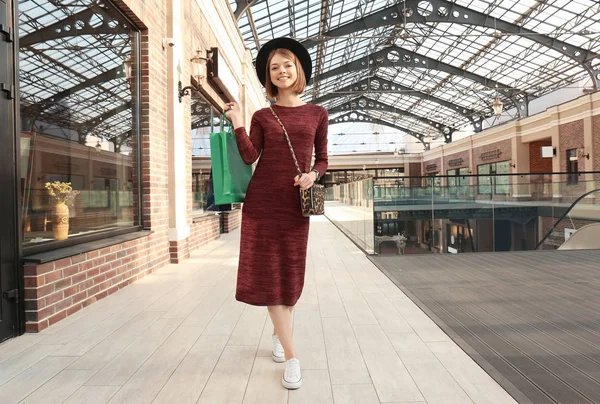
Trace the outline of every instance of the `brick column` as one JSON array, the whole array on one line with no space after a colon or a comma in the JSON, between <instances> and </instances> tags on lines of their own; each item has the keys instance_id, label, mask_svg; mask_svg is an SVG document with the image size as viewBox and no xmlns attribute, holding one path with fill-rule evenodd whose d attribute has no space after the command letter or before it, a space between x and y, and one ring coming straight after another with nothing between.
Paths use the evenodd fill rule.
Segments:
<instances>
[{"instance_id":1,"label":"brick column","mask_svg":"<svg viewBox=\"0 0 600 404\"><path fill-rule=\"evenodd\" d=\"M167 84L168 88L167 101L168 135L168 162L169 168L168 183L169 238L171 261L176 262L189 256L189 250L187 246L187 240L190 234L190 229L187 218L188 206L188 181L191 176L191 165L186 163L191 162L191 148L187 147L187 139L191 137L191 126L185 124L189 122L190 106L190 97L186 96L180 104L178 97L178 83L180 78L184 87L190 84L190 56L183 54L185 50L183 46L182 28L184 21L182 17L182 8L180 0L169 0L167 14L167 23L169 36L173 39L175 46L169 47L165 50L168 54L168 63Z\"/></svg>"}]
</instances>

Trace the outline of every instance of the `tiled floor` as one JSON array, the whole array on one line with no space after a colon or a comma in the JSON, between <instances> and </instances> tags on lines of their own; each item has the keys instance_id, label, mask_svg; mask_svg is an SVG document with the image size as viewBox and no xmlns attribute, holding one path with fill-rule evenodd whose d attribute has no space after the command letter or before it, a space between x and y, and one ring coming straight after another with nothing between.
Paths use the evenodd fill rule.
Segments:
<instances>
[{"instance_id":1,"label":"tiled floor","mask_svg":"<svg viewBox=\"0 0 600 404\"><path fill-rule=\"evenodd\" d=\"M334 403L339 404L402 403L457 404L480 403L516 403L511 397L461 350L339 231L323 217L312 222L305 289L294 313L294 337L303 371L303 388L288 392L280 383L284 365L274 363L270 357L272 327L265 308L248 306L235 301L234 292L239 240L239 230L207 245L182 264L168 266L62 321L39 334L24 335L0 345L0 402L36 404L57 403L80 404L121 403L125 404L154 403L182 404L193 403L288 403L293 404Z\"/></svg>"}]
</instances>

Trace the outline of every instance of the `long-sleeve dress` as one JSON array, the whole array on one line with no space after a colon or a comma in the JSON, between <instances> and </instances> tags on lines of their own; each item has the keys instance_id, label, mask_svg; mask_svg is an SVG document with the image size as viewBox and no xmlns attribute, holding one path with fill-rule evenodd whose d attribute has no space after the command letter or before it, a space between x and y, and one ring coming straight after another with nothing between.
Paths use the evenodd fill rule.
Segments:
<instances>
[{"instance_id":1,"label":"long-sleeve dress","mask_svg":"<svg viewBox=\"0 0 600 404\"><path fill-rule=\"evenodd\" d=\"M267 107L255 112L252 118L249 138L244 127L235 130L236 139L241 156L246 164L251 164L260 158L248 187L242 211L241 241L236 294L236 299L249 304L260 306L281 305L294 306L302 293L304 284L307 246L310 220L301 213L298 185L294 187L294 178L297 173L290 150L281 127ZM315 151L315 162L313 168L323 175L326 171L328 162L327 149L328 112L323 108L310 103L295 107L272 106L288 133L301 170L306 173L311 170L313 146Z\"/></svg>"}]
</instances>

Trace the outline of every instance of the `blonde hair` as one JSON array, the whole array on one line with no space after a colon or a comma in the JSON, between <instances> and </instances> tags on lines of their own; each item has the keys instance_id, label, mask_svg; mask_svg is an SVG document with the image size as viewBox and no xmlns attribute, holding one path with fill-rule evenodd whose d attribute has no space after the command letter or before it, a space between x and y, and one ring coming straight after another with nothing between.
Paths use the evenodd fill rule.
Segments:
<instances>
[{"instance_id":1,"label":"blonde hair","mask_svg":"<svg viewBox=\"0 0 600 404\"><path fill-rule=\"evenodd\" d=\"M266 66L266 74L265 87L267 95L270 99L275 99L278 94L278 88L271 82L270 68L273 57L278 54L292 61L295 65L297 69L297 77L292 89L297 94L301 94L305 91L306 83L306 79L304 71L300 62L293 52L284 48L273 49L269 55Z\"/></svg>"}]
</instances>

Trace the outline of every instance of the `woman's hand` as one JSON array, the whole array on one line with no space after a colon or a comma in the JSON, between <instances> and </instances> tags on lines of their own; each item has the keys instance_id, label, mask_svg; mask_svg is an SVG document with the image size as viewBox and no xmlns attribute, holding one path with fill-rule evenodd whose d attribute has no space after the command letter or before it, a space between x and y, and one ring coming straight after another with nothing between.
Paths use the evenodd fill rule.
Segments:
<instances>
[{"instance_id":1,"label":"woman's hand","mask_svg":"<svg viewBox=\"0 0 600 404\"><path fill-rule=\"evenodd\" d=\"M308 173L303 173L301 177L300 176L296 176L294 180L295 180L294 186L300 186L301 189L304 190L308 189L313 186L313 185L316 180L316 172L312 171Z\"/></svg>"},{"instance_id":2,"label":"woman's hand","mask_svg":"<svg viewBox=\"0 0 600 404\"><path fill-rule=\"evenodd\" d=\"M227 118L231 121L234 129L236 129L243 126L243 121L241 111L238 104L234 102L226 103L226 110L225 114Z\"/></svg>"}]
</instances>

